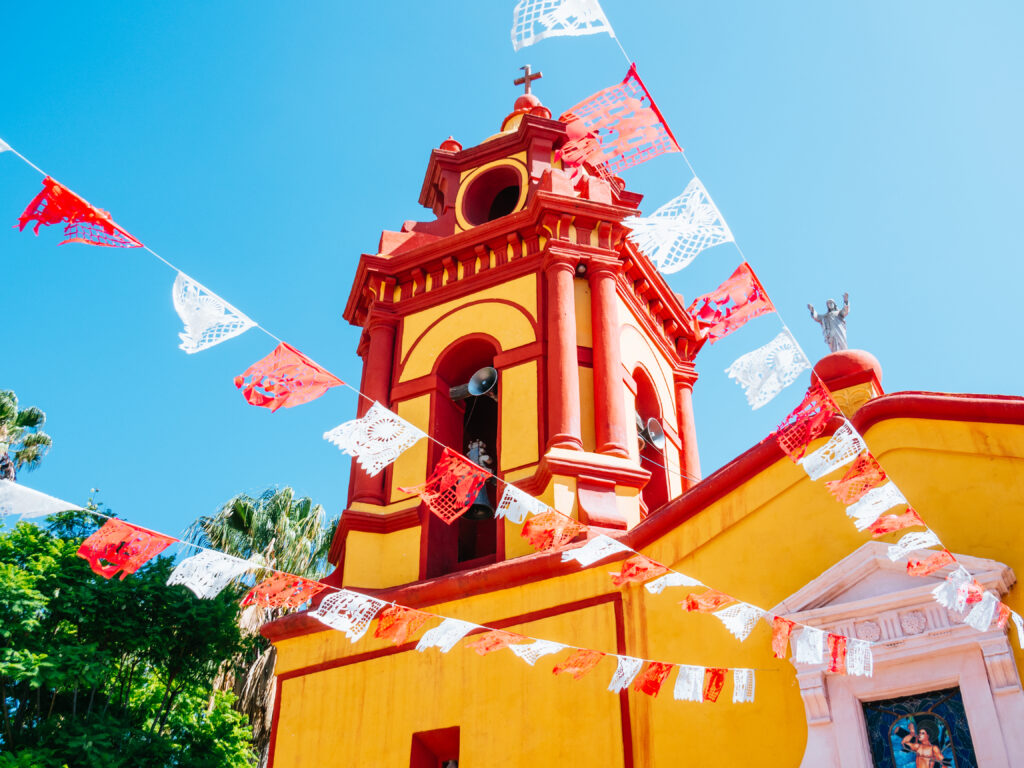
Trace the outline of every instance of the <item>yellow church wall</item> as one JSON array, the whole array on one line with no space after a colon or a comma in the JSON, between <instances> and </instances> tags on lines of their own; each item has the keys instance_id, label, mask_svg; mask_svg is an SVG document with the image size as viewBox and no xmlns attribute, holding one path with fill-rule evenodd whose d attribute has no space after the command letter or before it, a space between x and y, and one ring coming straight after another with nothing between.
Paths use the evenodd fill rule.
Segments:
<instances>
[{"instance_id":1,"label":"yellow church wall","mask_svg":"<svg viewBox=\"0 0 1024 768\"><path fill-rule=\"evenodd\" d=\"M870 447L892 480L897 484L908 500L951 552L992 559L1010 565L1019 580L1024 571L1024 528L1019 523L1024 517L1024 430L1020 426L920 419L900 419L881 422L865 435ZM1002 599L1011 609L1024 614L1023 586L1019 583ZM1024 651L1017 642L1011 642L1017 666L1024 671ZM899 534L893 534L882 540L893 542Z\"/></svg>"},{"instance_id":2,"label":"yellow church wall","mask_svg":"<svg viewBox=\"0 0 1024 768\"><path fill-rule=\"evenodd\" d=\"M641 521L640 496L640 489L621 486L616 488L616 505L619 512L625 519L627 529L631 529Z\"/></svg>"},{"instance_id":3,"label":"yellow church wall","mask_svg":"<svg viewBox=\"0 0 1024 768\"><path fill-rule=\"evenodd\" d=\"M344 566L344 583L362 588L380 588L412 582L419 578L419 561L420 525L385 534L379 534L353 530L348 533Z\"/></svg>"},{"instance_id":4,"label":"yellow church wall","mask_svg":"<svg viewBox=\"0 0 1024 768\"><path fill-rule=\"evenodd\" d=\"M454 326L450 324L451 318L445 318L447 334L432 333L430 342L421 337L430 326L451 312L472 304L475 312L487 311L487 326L492 335L498 336L498 331L502 331L502 349L506 351L535 340L532 327L527 319L537 320L537 304L536 275L527 275L475 292L470 295L412 313L403 319L400 357L405 365L402 381L429 374L438 353L453 340L462 336L466 328L479 326L479 314L467 325L467 317L463 316ZM415 364L409 357L414 346L418 348Z\"/></svg>"},{"instance_id":5,"label":"yellow church wall","mask_svg":"<svg viewBox=\"0 0 1024 768\"><path fill-rule=\"evenodd\" d=\"M456 725L463 727L461 759L468 765L623 765L618 697L604 690L615 668L610 658L579 682L552 676L549 669L566 654L543 658L532 669L505 650L484 658L458 647L446 655L409 651L284 681L275 766L289 766L344 756L349 763L407 767L412 732ZM756 702L733 706L730 675L717 705L673 701L673 676L656 700L630 691L627 705L636 767L675 765L799 765L807 741L804 709L791 663L771 656L769 626L762 621L744 643L737 642L714 616L684 612L678 604L690 590L683 587L652 596L636 585L617 591L607 577L618 563L605 564L425 608L433 612L484 624L588 600L622 600L624 653L637 657L711 666L756 668ZM645 554L724 591L769 610L871 538L857 530L821 482L811 481L800 467L782 458L643 549ZM1024 509L1024 429L1014 426L893 418L864 430L865 438L892 478L952 552L997 559L1019 572L1024 566L1024 534L1018 524ZM617 649L612 603L603 603L510 627L524 634L615 653ZM278 674L386 647L371 634L353 646L340 632L323 632L279 642ZM550 503L575 491L558 477L543 494ZM509 557L523 553L517 525L505 529ZM1005 600L1015 610L1024 610L1019 586ZM346 718L323 717L342 708ZM1015 647L1018 666L1024 665L1024 654Z\"/></svg>"},{"instance_id":6,"label":"yellow church wall","mask_svg":"<svg viewBox=\"0 0 1024 768\"><path fill-rule=\"evenodd\" d=\"M554 475L541 493L536 493L535 497L562 513L577 518L576 481L574 477ZM537 551L521 536L522 524L515 524L505 520L505 558L510 559L533 554Z\"/></svg>"},{"instance_id":7,"label":"yellow church wall","mask_svg":"<svg viewBox=\"0 0 1024 768\"><path fill-rule=\"evenodd\" d=\"M402 453L392 465L392 501L401 499L412 498L414 494L406 494L398 491L399 486L410 487L422 483L428 473L427 464L429 441L420 439L416 444ZM396 409L399 416L424 431L428 431L430 423L430 395L424 395L399 401Z\"/></svg>"},{"instance_id":8,"label":"yellow church wall","mask_svg":"<svg viewBox=\"0 0 1024 768\"><path fill-rule=\"evenodd\" d=\"M589 349L593 347L591 304L591 293L589 283L584 279L576 278L574 282L574 303L576 323L576 346Z\"/></svg>"},{"instance_id":9,"label":"yellow church wall","mask_svg":"<svg viewBox=\"0 0 1024 768\"><path fill-rule=\"evenodd\" d=\"M412 733L460 725L460 762L469 765L560 765L621 766L624 760L618 697L606 693L603 676L592 675L577 681L531 668L505 650L485 657L456 649L444 656L435 650L420 653L410 649L371 660L324 670L282 681L283 706L278 722L274 764L279 768L317 764L367 765L408 768ZM606 603L508 627L512 631L536 636L585 638L586 645L615 648L615 619L612 604ZM319 649L329 645L341 651L328 632L280 643L278 674L288 671L288 661L318 664L331 659ZM581 723L601 724L598 730L579 727ZM454 614L459 607L451 604L445 608ZM342 707L345 716L330 717Z\"/></svg>"},{"instance_id":10,"label":"yellow church wall","mask_svg":"<svg viewBox=\"0 0 1024 768\"><path fill-rule=\"evenodd\" d=\"M531 360L519 365L507 367L501 371L500 398L502 405L501 434L501 469L520 467L537 462L539 458L538 450L539 436L538 399L539 381L537 360Z\"/></svg>"},{"instance_id":11,"label":"yellow church wall","mask_svg":"<svg viewBox=\"0 0 1024 768\"><path fill-rule=\"evenodd\" d=\"M594 373L592 368L581 365L578 370L579 374L580 398L581 439L584 452L596 452L596 433L594 397Z\"/></svg>"},{"instance_id":12,"label":"yellow church wall","mask_svg":"<svg viewBox=\"0 0 1024 768\"><path fill-rule=\"evenodd\" d=\"M501 351L508 351L535 341L534 328L522 308L499 301L475 301L437 321L414 343L404 361L399 381L413 380L430 374L441 352L453 341L464 335L466 328L479 327L482 318L486 318L485 326L488 332L498 343Z\"/></svg>"}]
</instances>

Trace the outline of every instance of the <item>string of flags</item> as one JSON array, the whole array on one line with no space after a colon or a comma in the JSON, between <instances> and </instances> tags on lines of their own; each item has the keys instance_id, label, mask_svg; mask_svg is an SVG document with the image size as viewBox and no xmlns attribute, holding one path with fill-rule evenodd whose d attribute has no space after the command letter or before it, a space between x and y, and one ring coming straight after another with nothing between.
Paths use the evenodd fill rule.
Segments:
<instances>
[{"instance_id":1,"label":"string of flags","mask_svg":"<svg viewBox=\"0 0 1024 768\"><path fill-rule=\"evenodd\" d=\"M283 341L273 351L234 380L248 403L273 410L309 402L343 381ZM198 282L177 269L171 299L185 327L181 347L185 352L199 351L226 340L259 325ZM379 471L421 438L434 439L376 402L361 419L349 421L324 434L326 438L365 467ZM418 494L426 507L448 524L463 514L491 473L446 446L440 462L422 485L400 490ZM587 532L587 527L506 483L496 514L522 526L522 536L538 551L561 550ZM670 570L629 549L633 554L611 578L617 587L654 580L660 587L654 593L678 584L701 584L680 574L681 582L659 579ZM250 603L263 604L265 597L258 591L247 597ZM752 287L756 280L751 270L740 270ZM83 199L78 198L89 210L97 210ZM293 599L303 596L300 589ZM588 560L590 552L580 556ZM754 291L761 296L763 288Z\"/></svg>"},{"instance_id":2,"label":"string of flags","mask_svg":"<svg viewBox=\"0 0 1024 768\"><path fill-rule=\"evenodd\" d=\"M249 403L274 410L307 402L344 382L283 341L273 352L234 380ZM744 261L720 288L695 300L689 309L712 343L736 330L751 319L776 309L750 266ZM427 435L376 403L366 415L325 433L325 437L363 464L385 466L410 445ZM424 484L400 490L418 494L426 507L448 523L462 515L491 474L445 446L441 461ZM586 531L586 527L507 484L496 514L523 524L522 536L539 551L562 549ZM220 326L224 318L236 325L234 336L258 324L178 270L173 294L175 306L186 327L182 340L198 338L195 348L205 348L231 337L227 332L204 346L203 331ZM826 389L818 384L779 430L779 445L795 460L801 459L808 445L838 411ZM748 367L731 371L746 382L750 399L768 401L767 393L796 378L784 361L758 380ZM616 586L660 580L670 569L636 553L612 579ZM740 641L750 632L741 628L751 617L766 618L777 629L776 619L760 609L740 603L748 608L723 611L718 617ZM928 574L954 560L947 550L924 561L910 561L907 572ZM207 312L181 312L179 296L203 299ZM848 478L830 483L830 487L865 486L859 464ZM786 335L794 348L788 358L809 367L806 357L787 330ZM896 552L912 552L928 539L908 539ZM264 598L256 592L246 599L261 605ZM354 440L354 436L378 435L382 438ZM773 631L773 648L780 644L778 633ZM294 597L301 605L304 593L300 589ZM594 556L587 551L581 563ZM857 493L847 489L835 493Z\"/></svg>"},{"instance_id":3,"label":"string of flags","mask_svg":"<svg viewBox=\"0 0 1024 768\"><path fill-rule=\"evenodd\" d=\"M842 477L824 483L834 497L843 504L858 530L868 530L876 537L918 526L926 531L907 533L887 551L892 561L907 558L907 573L925 577L947 566L957 565L944 586L935 589L936 601L961 614L974 605L964 622L983 630L994 620L1001 629L1012 616L1019 631L1024 628L1017 614L979 586L927 525L878 463L847 419L823 447L804 458L809 445L840 412L827 389L812 375L812 384L804 399L774 434L781 449L816 481L845 465L852 464ZM639 116L645 105L637 102L621 121L614 115L638 88L650 98L632 63L623 85L601 91L562 115L570 139L563 150L562 161L608 174L667 151L682 151L651 98L650 109L658 121ZM704 250L735 240L725 220L695 172L684 191L647 217L629 216L622 222L631 230L626 238L665 275L684 269ZM786 325L768 344L740 356L725 372L740 385L752 410L765 406L812 365ZM689 308L711 345L761 314L776 310L746 259L716 291L697 298ZM520 0L515 9L512 38L516 51L543 36L613 32L596 0ZM576 24L571 32L560 32L560 19L602 19L592 24ZM533 40L522 35L524 19L531 19ZM663 126L668 142L654 140L658 125ZM923 559L909 555L941 546ZM900 514L883 514L899 505L906 507ZM814 654L804 646L801 658ZM857 661L854 668L871 668ZM782 628L776 638L782 643Z\"/></svg>"},{"instance_id":4,"label":"string of flags","mask_svg":"<svg viewBox=\"0 0 1024 768\"><path fill-rule=\"evenodd\" d=\"M824 483L836 500L846 506L846 513L859 531L869 530L874 538L909 528L920 527L926 530L906 533L886 551L892 562L906 559L906 572L913 576L928 576L948 566L956 566L932 592L935 601L962 617L964 623L979 631L987 631L993 623L1001 630L1013 619L1020 644L1024 649L1024 620L991 592L987 592L942 543L938 535L931 530L871 453L862 437L845 417L827 442L812 453L805 453L808 446L824 432L829 422L843 415L824 385L815 377L804 398L780 426L775 435L780 448L814 480L819 480L845 467L842 477ZM917 552L930 552L925 558L910 556ZM886 514L890 509L904 507L898 514ZM858 655L856 663L869 668L870 662L861 661Z\"/></svg>"},{"instance_id":5,"label":"string of flags","mask_svg":"<svg viewBox=\"0 0 1024 768\"><path fill-rule=\"evenodd\" d=\"M716 668L656 661L573 646L422 611L267 567L259 558L244 560L146 529L93 510L85 510L105 520L104 525L83 541L77 553L97 575L109 580L120 573L121 580L176 543L200 550L177 563L166 584L184 586L201 599L212 599L230 584L262 571L271 573L248 589L240 605L295 609L322 595L318 605L307 614L355 643L365 636L376 621L373 637L401 645L409 642L431 620L441 621L421 634L414 649L420 653L434 648L445 655L463 640L465 648L483 656L506 648L531 667L544 657L568 651L568 655L552 669L553 674L567 673L576 681L592 670L605 658L615 659L616 669L607 690L617 693L628 688L655 698L672 671L679 670L673 698L684 701L717 702L729 672L733 673L733 703L746 703L754 701L755 670L750 668ZM0 506L7 513L29 517L82 508L4 479L0 483Z\"/></svg>"},{"instance_id":6,"label":"string of flags","mask_svg":"<svg viewBox=\"0 0 1024 768\"><path fill-rule=\"evenodd\" d=\"M840 413L827 389L812 376L811 388L773 435L781 449L816 481L849 464L842 477L825 482L857 527L876 537L916 526L926 530L906 534L888 550L892 561L907 558L907 573L925 576L951 564L957 566L933 593L939 603L962 614L965 623L981 631L1013 621L1024 648L1024 620L968 574L904 498L846 419L823 447L807 455L810 445ZM609 176L666 152L683 152L632 63L624 80L589 97L561 115L568 137L557 157L575 177L591 173ZM656 562L609 537L598 534L574 549L565 549L588 529L507 483L496 514L522 526L522 534L538 551L562 551L562 560L589 567L607 558L633 552L611 576L616 587L642 583L654 595L669 587L707 586ZM796 663L826 663L829 673L872 674L871 643L799 624L708 588L681 601L685 611L713 614L741 642L762 619L771 624L773 655L784 659L791 640ZM701 181L694 175L682 194L647 217L628 217L629 241L667 275L683 269L703 251L735 239ZM234 381L250 404L275 410L308 402L344 382L281 340L268 356L252 365ZM114 222L110 216L46 175L40 192L19 219L20 229L64 224L66 241L111 247L146 247ZM173 289L173 303L184 325L180 347L191 355L259 325L179 270ZM365 415L323 435L375 475L426 434L375 402ZM745 259L720 288L695 300L688 310L712 344L775 307ZM761 408L797 379L811 363L786 327L770 343L740 357L725 372L741 386L751 408ZM517 50L547 37L614 32L596 0L521 0L514 9L513 44ZM401 643L421 628L431 615L350 593L343 599L328 594L311 615L357 639L376 617L376 636ZM418 495L429 511L449 523L463 515L491 473L446 446L440 462L422 485L401 489ZM676 699L716 701L726 669L673 665L616 655L618 665L609 690L633 689L655 696L673 667L678 669ZM125 577L176 540L111 519L81 553L99 575ZM215 553L203 560L185 559L171 578L207 596L259 565L216 558ZM299 607L324 590L320 583L278 572L251 589L242 603L270 607ZM529 664L569 646L490 629L466 644L482 655L507 647ZM0 486L0 511L17 507L31 515L48 514L57 500L33 492L28 504L23 489ZM488 628L445 618L419 642L448 650L470 633ZM577 649L552 671L579 678L609 653ZM734 670L734 701L753 700L753 670ZM910 555L938 546L943 548L920 560ZM905 503L902 514L884 514ZM351 615L361 616L360 623L348 624ZM0 139L0 152L12 149Z\"/></svg>"}]
</instances>

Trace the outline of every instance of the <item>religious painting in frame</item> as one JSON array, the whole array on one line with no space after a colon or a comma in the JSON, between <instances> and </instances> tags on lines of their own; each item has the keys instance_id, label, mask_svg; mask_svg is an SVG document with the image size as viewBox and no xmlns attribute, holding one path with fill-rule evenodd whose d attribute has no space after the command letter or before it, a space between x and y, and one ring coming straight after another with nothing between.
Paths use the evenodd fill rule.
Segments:
<instances>
[{"instance_id":1,"label":"religious painting in frame","mask_svg":"<svg viewBox=\"0 0 1024 768\"><path fill-rule=\"evenodd\" d=\"M910 696L862 703L873 765L877 768L976 768L978 764L960 690L955 687Z\"/></svg>"}]
</instances>

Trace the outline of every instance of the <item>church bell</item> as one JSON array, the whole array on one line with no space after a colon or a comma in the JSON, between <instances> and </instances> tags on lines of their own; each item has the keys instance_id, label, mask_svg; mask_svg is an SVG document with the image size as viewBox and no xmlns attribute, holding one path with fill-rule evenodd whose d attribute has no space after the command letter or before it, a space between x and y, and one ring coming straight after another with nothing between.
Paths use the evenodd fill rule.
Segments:
<instances>
[{"instance_id":1,"label":"church bell","mask_svg":"<svg viewBox=\"0 0 1024 768\"><path fill-rule=\"evenodd\" d=\"M476 497L463 517L472 520L482 520L494 517L495 511L490 502L487 486L495 481L491 478L481 487ZM474 440L469 443L466 455L469 460L482 467L489 469L493 464L493 460L487 452L486 444L481 440ZM474 377L484 371L494 371L494 378L496 382L496 371L492 368L485 368L478 372Z\"/></svg>"}]
</instances>

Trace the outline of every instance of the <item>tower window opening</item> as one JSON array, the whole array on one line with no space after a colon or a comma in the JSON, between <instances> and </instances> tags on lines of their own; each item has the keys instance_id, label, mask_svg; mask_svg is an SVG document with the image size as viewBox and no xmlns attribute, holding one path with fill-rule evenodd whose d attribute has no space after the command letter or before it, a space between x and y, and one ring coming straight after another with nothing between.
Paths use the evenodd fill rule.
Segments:
<instances>
[{"instance_id":1,"label":"tower window opening","mask_svg":"<svg viewBox=\"0 0 1024 768\"><path fill-rule=\"evenodd\" d=\"M666 472L666 458L664 453L648 441L638 440L641 467L652 474L641 492L641 499L648 515L668 501L668 486ZM662 412L655 388L649 377L643 369L638 368L633 375L636 388L636 412L640 421L645 425L650 417L662 421Z\"/></svg>"},{"instance_id":2,"label":"tower window opening","mask_svg":"<svg viewBox=\"0 0 1024 768\"><path fill-rule=\"evenodd\" d=\"M411 768L458 768L459 754L460 730L459 726L420 732L412 734L412 744L410 764Z\"/></svg>"},{"instance_id":3,"label":"tower window opening","mask_svg":"<svg viewBox=\"0 0 1024 768\"><path fill-rule=\"evenodd\" d=\"M491 205L488 215L487 220L491 221L506 215L514 211L519 198L520 190L519 185L504 187L495 197Z\"/></svg>"},{"instance_id":4,"label":"tower window opening","mask_svg":"<svg viewBox=\"0 0 1024 768\"><path fill-rule=\"evenodd\" d=\"M431 430L440 442L458 451L491 472L497 473L501 464L497 444L498 428L498 401L487 394L452 400L450 388L461 388L481 369L492 365L496 350L487 340L478 337L466 339L452 346L441 355L436 370L442 382L435 394ZM421 571L424 579L496 562L498 546L498 523L493 514L496 503L496 483L492 480L486 484L471 508L476 514L468 512L449 524L430 514L425 519L426 552ZM490 464L481 458L481 454L490 458Z\"/></svg>"},{"instance_id":5,"label":"tower window opening","mask_svg":"<svg viewBox=\"0 0 1024 768\"><path fill-rule=\"evenodd\" d=\"M523 173L517 166L507 164L493 167L481 173L470 181L467 187L461 195L461 213L466 222L474 227L507 215L516 211L519 206L525 179Z\"/></svg>"}]
</instances>

